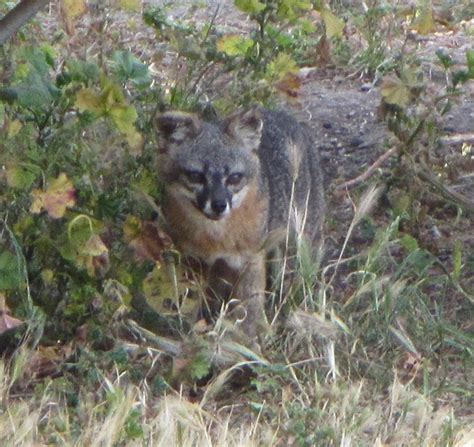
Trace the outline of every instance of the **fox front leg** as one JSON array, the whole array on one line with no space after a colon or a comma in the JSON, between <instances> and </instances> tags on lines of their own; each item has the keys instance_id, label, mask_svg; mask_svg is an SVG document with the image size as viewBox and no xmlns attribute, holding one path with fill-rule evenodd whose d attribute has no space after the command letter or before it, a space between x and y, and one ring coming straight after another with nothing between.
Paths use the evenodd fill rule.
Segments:
<instances>
[{"instance_id":1,"label":"fox front leg","mask_svg":"<svg viewBox=\"0 0 474 447\"><path fill-rule=\"evenodd\" d=\"M233 297L240 301L242 308L243 306L244 313L241 324L242 330L245 336L249 338L252 344L258 342L257 338L263 335L267 332L267 324L264 309L265 287L266 283L265 262L264 256L257 254L249 260L236 285Z\"/></svg>"}]
</instances>

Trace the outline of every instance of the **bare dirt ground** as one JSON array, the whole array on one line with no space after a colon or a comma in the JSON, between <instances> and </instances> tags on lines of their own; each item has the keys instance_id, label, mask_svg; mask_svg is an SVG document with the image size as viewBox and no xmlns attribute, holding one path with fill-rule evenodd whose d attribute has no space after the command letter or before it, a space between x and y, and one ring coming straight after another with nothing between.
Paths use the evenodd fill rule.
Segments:
<instances>
[{"instance_id":1,"label":"bare dirt ground","mask_svg":"<svg viewBox=\"0 0 474 447\"><path fill-rule=\"evenodd\" d=\"M343 69L316 67L301 71L302 87L295 102L288 104L283 103L279 106L291 109L298 118L314 129L316 141L323 155L327 179L330 184L336 180L349 179L358 175L386 150L386 143L390 136L385 123L380 119L377 109L380 104L379 84L373 85L364 79L346 76ZM169 11L170 17L197 23L208 23L217 11L215 18L215 25L226 32L243 33L252 29L252 25L246 16L236 9L231 0L198 2L194 0L179 1ZM436 63L435 51L442 47L457 63L465 63L465 51L472 47L472 37L464 34L462 27L456 31L439 32L425 37L420 36L414 37L413 51L417 51L422 60L425 76L440 89L445 80L445 75ZM446 135L466 134L474 131L474 87L472 82L465 87L466 93L448 114L444 115L443 130ZM470 165L466 174L472 173L473 166ZM157 6L167 2L156 1ZM453 151L459 150L461 143Z\"/></svg>"},{"instance_id":2,"label":"bare dirt ground","mask_svg":"<svg viewBox=\"0 0 474 447\"><path fill-rule=\"evenodd\" d=\"M289 104L282 102L279 106L291 110L301 122L305 122L313 129L316 143L321 151L328 193L328 220L334 223L327 228L330 237L340 248L353 214L353 191L346 194L335 193L335 186L360 175L390 147L392 135L378 113L381 100L380 83L373 83L369 80L348 75L350 70L317 66L301 70L302 86L297 98ZM464 31L472 26L472 20L452 30L442 29L427 36L415 35L407 50L415 52L422 62L424 76L431 90L440 92L446 83L446 76L437 63L436 50L442 48L456 63L465 65L465 50L472 48L472 36ZM446 215L442 202L434 199L432 205L440 210L429 210L430 218L421 223L420 234L429 239L437 239L429 242L430 248L445 259L449 258L456 240L462 241L466 253L470 253L467 266L474 266L474 227L471 216L465 215L454 223L453 210L448 210ZM252 29L252 25L246 16L237 10L231 0L199 2L190 0L180 2L170 10L171 17L198 23L208 23L215 13L215 25L226 32L245 33ZM441 135L450 136L474 134L474 82L470 81L464 88L465 92L438 124L441 128ZM468 197L474 197L474 156L466 157L459 164L464 139L455 144L440 144L436 151L445 160L456 163L456 173L446 185ZM376 172L369 182L381 179L396 162L395 157L390 157ZM388 208L380 205L374 214L383 220ZM358 187L363 189L368 183L364 182ZM474 281L472 272L470 282Z\"/></svg>"}]
</instances>

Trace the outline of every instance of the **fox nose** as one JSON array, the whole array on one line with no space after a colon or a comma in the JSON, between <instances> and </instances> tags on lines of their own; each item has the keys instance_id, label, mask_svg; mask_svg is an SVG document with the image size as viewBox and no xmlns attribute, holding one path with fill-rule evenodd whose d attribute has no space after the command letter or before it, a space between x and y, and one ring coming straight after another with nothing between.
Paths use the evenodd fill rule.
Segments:
<instances>
[{"instance_id":1,"label":"fox nose","mask_svg":"<svg viewBox=\"0 0 474 447\"><path fill-rule=\"evenodd\" d=\"M216 199L211 202L211 208L214 213L218 215L223 213L227 208L227 201L224 199Z\"/></svg>"}]
</instances>

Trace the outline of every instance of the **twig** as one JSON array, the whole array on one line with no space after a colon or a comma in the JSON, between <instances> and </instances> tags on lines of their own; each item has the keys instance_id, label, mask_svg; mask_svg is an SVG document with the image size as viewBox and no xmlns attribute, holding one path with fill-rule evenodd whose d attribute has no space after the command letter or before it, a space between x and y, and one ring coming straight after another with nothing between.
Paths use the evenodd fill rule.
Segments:
<instances>
[{"instance_id":1,"label":"twig","mask_svg":"<svg viewBox=\"0 0 474 447\"><path fill-rule=\"evenodd\" d=\"M357 177L351 180L345 182L337 186L336 190L350 189L354 187L367 180L370 176L374 174L375 170L385 162L389 158L394 154L398 153L398 147L392 147L383 154L363 173Z\"/></svg>"},{"instance_id":2,"label":"twig","mask_svg":"<svg viewBox=\"0 0 474 447\"><path fill-rule=\"evenodd\" d=\"M466 211L470 213L474 213L474 202L463 195L459 193L444 185L437 177L432 174L427 166L423 162L420 168L416 169L416 173L419 178L430 185L434 189L442 196L447 200L454 203L462 208Z\"/></svg>"},{"instance_id":3,"label":"twig","mask_svg":"<svg viewBox=\"0 0 474 447\"><path fill-rule=\"evenodd\" d=\"M458 134L450 136L445 136L440 138L440 142L447 144L469 143L474 143L474 133L466 133L462 134Z\"/></svg>"}]
</instances>

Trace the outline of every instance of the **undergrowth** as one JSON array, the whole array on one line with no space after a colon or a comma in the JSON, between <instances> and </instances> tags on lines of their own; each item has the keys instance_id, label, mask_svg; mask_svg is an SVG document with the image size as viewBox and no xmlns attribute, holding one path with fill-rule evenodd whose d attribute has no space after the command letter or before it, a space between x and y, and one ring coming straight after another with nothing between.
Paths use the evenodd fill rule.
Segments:
<instances>
[{"instance_id":1,"label":"undergrowth","mask_svg":"<svg viewBox=\"0 0 474 447\"><path fill-rule=\"evenodd\" d=\"M464 94L463 87L474 78L474 55L469 50L461 64L440 50L435 63L446 80L435 92L424 74L412 33L429 34L440 26L439 11L420 1L417 7L370 1L360 10L334 2L236 0L235 5L249 20L245 35L218 23L218 8L201 24L170 16L171 5L146 9L143 16L108 6L77 16L66 9L58 30L42 29L39 20L1 50L0 93L0 347L0 444L5 445L319 445L471 446L474 441L472 406L473 336L472 256L460 243L450 248L450 258L440 258L422 233L421 223L433 214L425 202L435 192L454 228L472 212L470 199L445 187L442 181L456 175L439 152L439 120ZM375 87L381 78L381 113L393 133L399 159L382 184L350 195L354 205L353 220L335 240L326 242L332 258L321 248L314 257L301 241L295 285L287 295L269 298L270 331L259 354L233 341L225 309L210 328L197 317L202 284L179 265L179 253L154 221L161 192L155 173L152 119L157 112L170 108L199 111L210 116L258 101L270 107L283 99L297 102L301 67L314 67L342 76L359 77ZM456 6L448 25L454 27L470 13L468 3ZM131 35L145 28L149 38L126 50ZM110 19L118 25L119 32L108 29ZM469 160L470 149L464 147L463 160ZM330 215L327 227L339 226Z\"/></svg>"}]
</instances>

